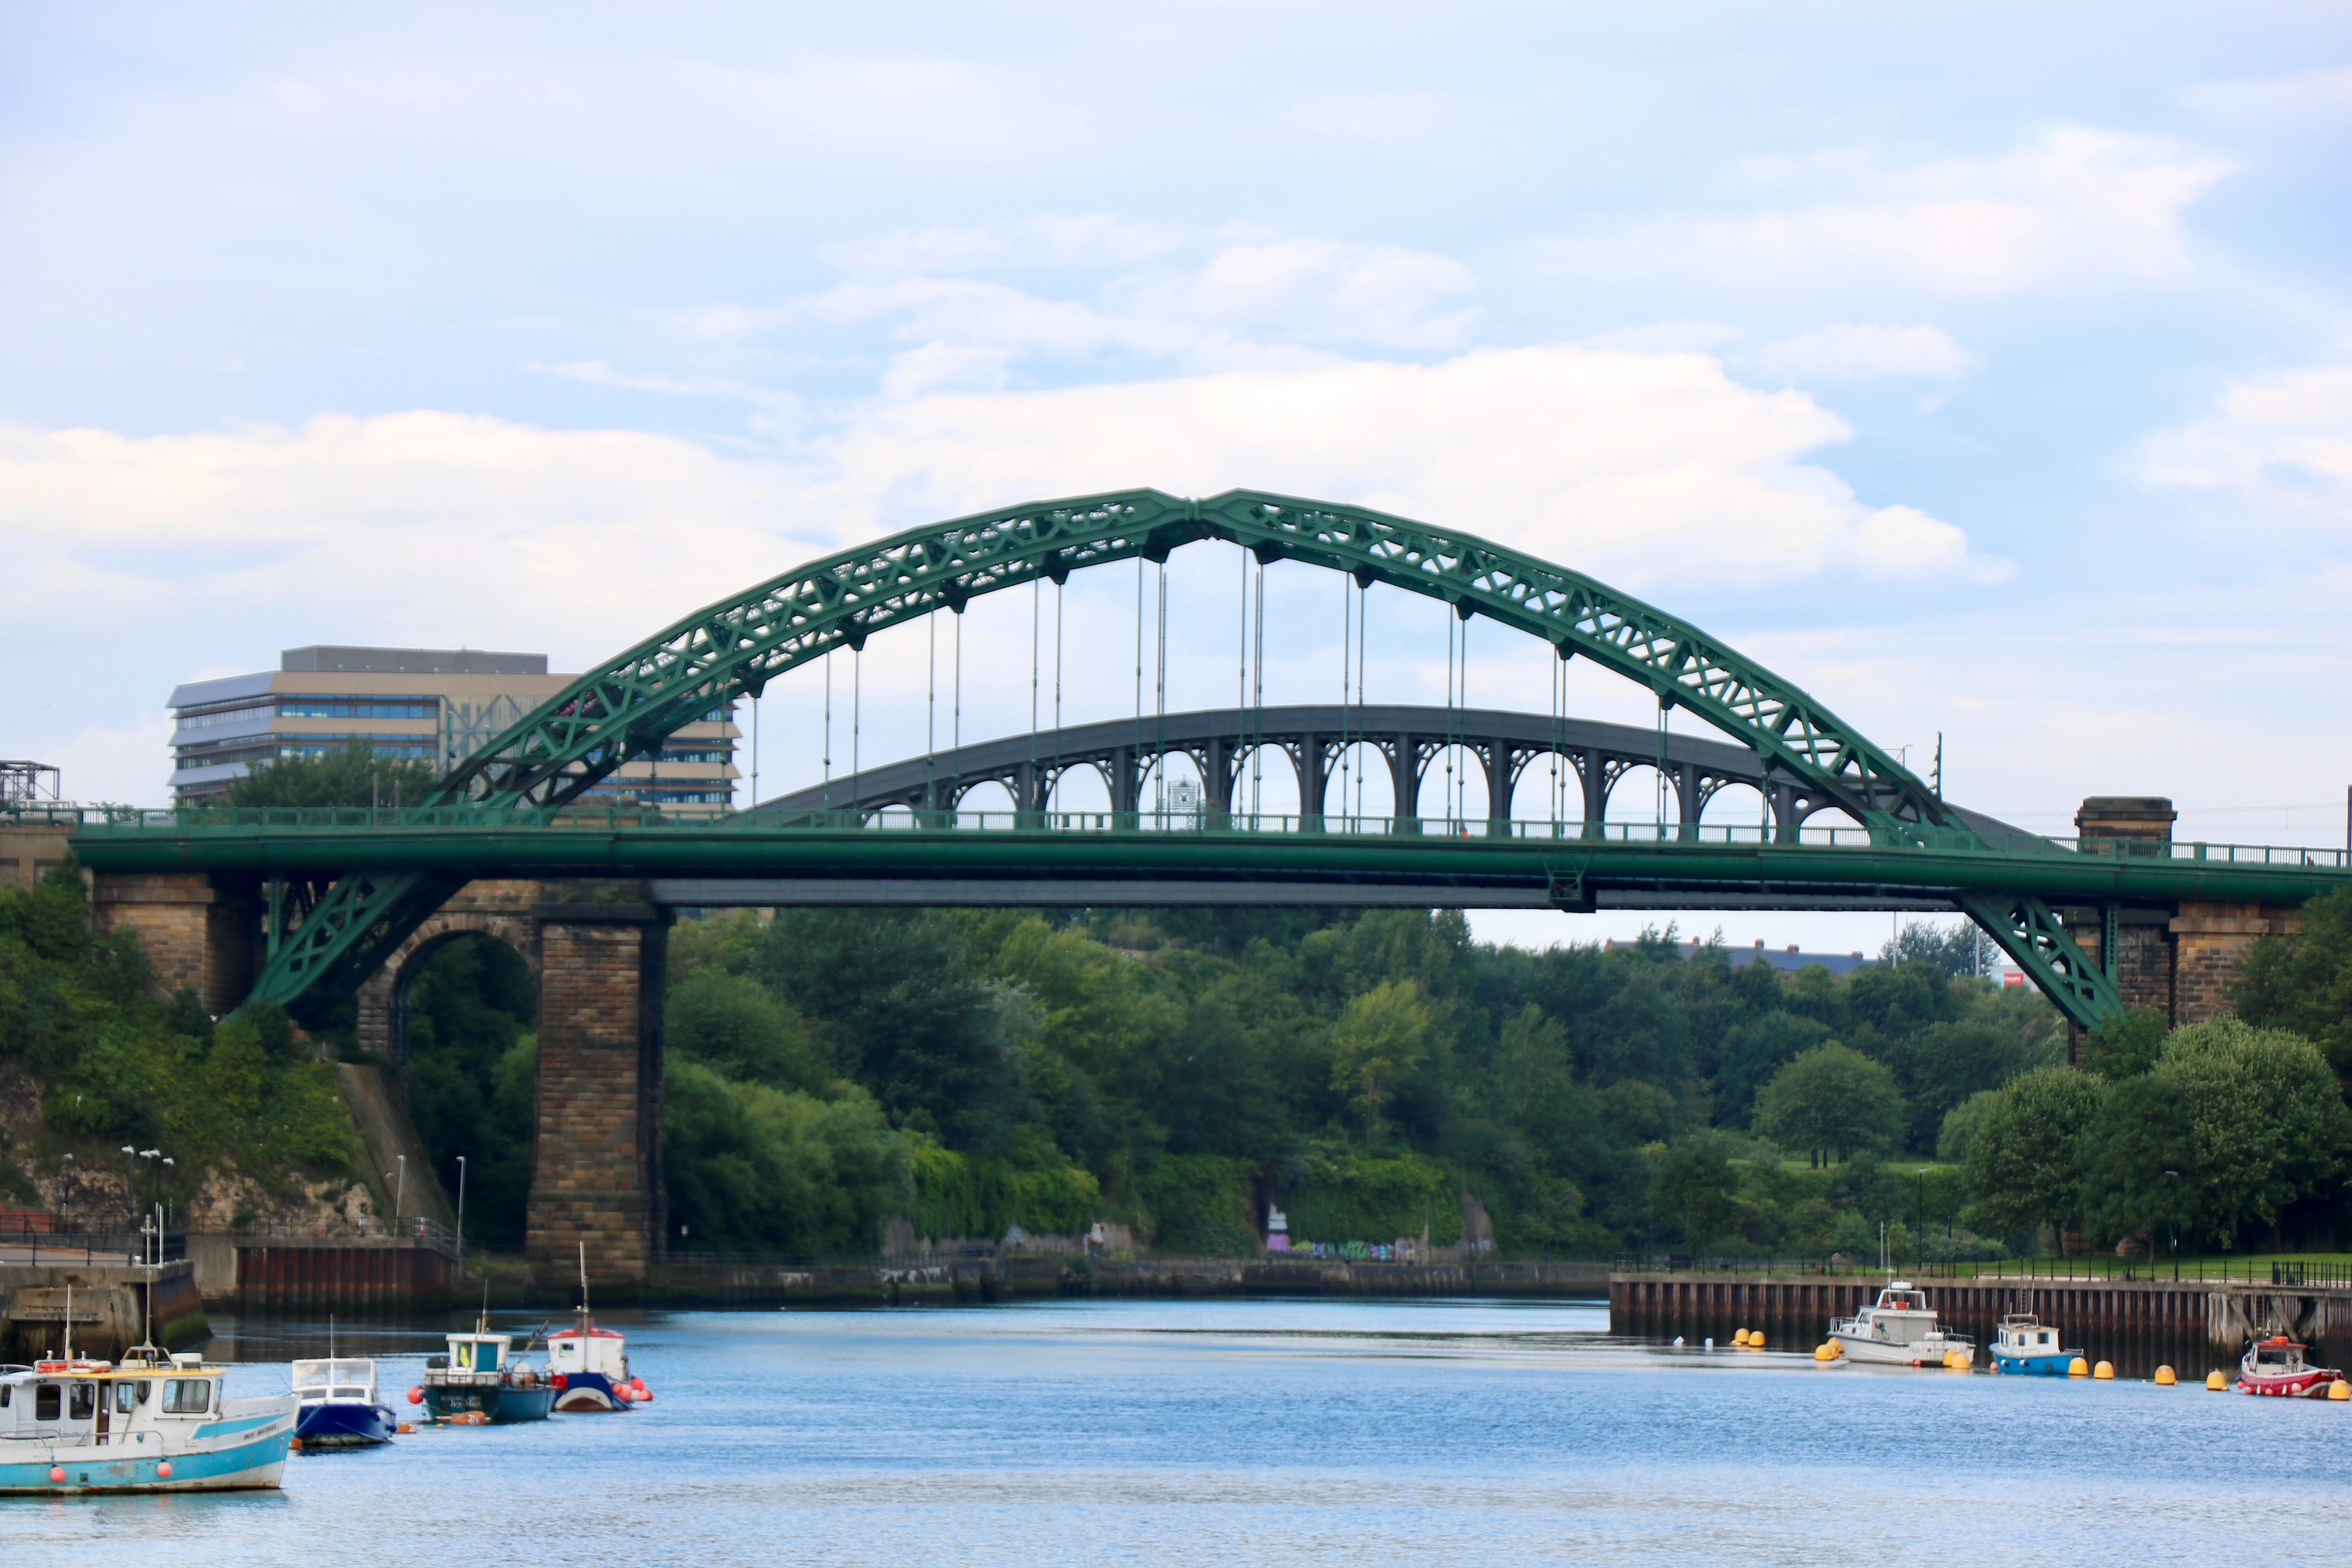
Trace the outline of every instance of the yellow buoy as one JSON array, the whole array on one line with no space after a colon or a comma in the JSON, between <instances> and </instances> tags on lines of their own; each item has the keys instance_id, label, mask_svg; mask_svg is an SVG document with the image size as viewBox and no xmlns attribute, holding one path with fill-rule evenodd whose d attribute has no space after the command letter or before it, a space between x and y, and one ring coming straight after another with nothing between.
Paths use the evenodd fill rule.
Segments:
<instances>
[{"instance_id":1,"label":"yellow buoy","mask_svg":"<svg viewBox=\"0 0 2352 1568\"><path fill-rule=\"evenodd\" d=\"M2168 1365L2160 1365L2155 1373L2153 1381L2158 1386L2176 1386L2177 1377L2174 1370Z\"/></svg>"},{"instance_id":2,"label":"yellow buoy","mask_svg":"<svg viewBox=\"0 0 2352 1568\"><path fill-rule=\"evenodd\" d=\"M1843 1353L1841 1342L1832 1337L1818 1347L1815 1352L1815 1359L1820 1362L1830 1362L1841 1359Z\"/></svg>"},{"instance_id":3,"label":"yellow buoy","mask_svg":"<svg viewBox=\"0 0 2352 1568\"><path fill-rule=\"evenodd\" d=\"M2113 1380L2115 1374L2112 1363L2102 1359L2093 1370L2092 1376L2096 1380L2106 1381Z\"/></svg>"},{"instance_id":4,"label":"yellow buoy","mask_svg":"<svg viewBox=\"0 0 2352 1568\"><path fill-rule=\"evenodd\" d=\"M2336 1402L2352 1401L2352 1384L2340 1380L2331 1383L2327 1397L2330 1401Z\"/></svg>"},{"instance_id":5,"label":"yellow buoy","mask_svg":"<svg viewBox=\"0 0 2352 1568\"><path fill-rule=\"evenodd\" d=\"M2205 1386L2208 1391L2223 1392L2228 1389L2228 1382L2224 1373L2218 1369L2209 1373L2205 1382Z\"/></svg>"},{"instance_id":6,"label":"yellow buoy","mask_svg":"<svg viewBox=\"0 0 2352 1568\"><path fill-rule=\"evenodd\" d=\"M2088 1364L2084 1358L2078 1356L2071 1359L2068 1369L2068 1375L2072 1378L2086 1377L2091 1373Z\"/></svg>"},{"instance_id":7,"label":"yellow buoy","mask_svg":"<svg viewBox=\"0 0 2352 1568\"><path fill-rule=\"evenodd\" d=\"M1958 1351L1947 1351L1942 1357L1942 1366L1948 1370L1967 1370L1969 1364L1969 1359Z\"/></svg>"},{"instance_id":8,"label":"yellow buoy","mask_svg":"<svg viewBox=\"0 0 2352 1568\"><path fill-rule=\"evenodd\" d=\"M1748 1331L1744 1328L1739 1328L1735 1331L1732 1342L1736 1347L1745 1347L1748 1342Z\"/></svg>"},{"instance_id":9,"label":"yellow buoy","mask_svg":"<svg viewBox=\"0 0 2352 1568\"><path fill-rule=\"evenodd\" d=\"M1749 1333L1748 1343L1749 1348L1760 1350L1765 1347L1766 1339L1763 1331L1756 1330Z\"/></svg>"}]
</instances>

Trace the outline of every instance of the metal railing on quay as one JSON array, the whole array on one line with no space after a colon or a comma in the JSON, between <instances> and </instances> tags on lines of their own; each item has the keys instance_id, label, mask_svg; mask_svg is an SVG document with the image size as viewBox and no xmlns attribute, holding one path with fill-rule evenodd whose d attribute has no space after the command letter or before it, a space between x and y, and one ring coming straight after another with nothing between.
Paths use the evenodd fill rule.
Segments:
<instances>
[{"instance_id":1,"label":"metal railing on quay","mask_svg":"<svg viewBox=\"0 0 2352 1568\"><path fill-rule=\"evenodd\" d=\"M159 1243L155 1233L134 1230L57 1230L22 1226L0 1231L0 1261L33 1266L47 1261L62 1264L69 1261L107 1265L178 1262L187 1258L187 1234L182 1230L163 1232Z\"/></svg>"},{"instance_id":2,"label":"metal railing on quay","mask_svg":"<svg viewBox=\"0 0 2352 1568\"><path fill-rule=\"evenodd\" d=\"M2103 1254L2001 1258L1898 1258L1889 1266L1842 1257L1790 1258L1757 1256L1722 1256L1696 1258L1682 1253L1652 1254L1622 1253L1611 1259L1613 1271L1732 1277L1813 1276L1995 1281L2060 1284L2207 1283L2319 1289L2352 1289L2352 1262L2332 1259L2136 1257L2121 1258Z\"/></svg>"}]
</instances>

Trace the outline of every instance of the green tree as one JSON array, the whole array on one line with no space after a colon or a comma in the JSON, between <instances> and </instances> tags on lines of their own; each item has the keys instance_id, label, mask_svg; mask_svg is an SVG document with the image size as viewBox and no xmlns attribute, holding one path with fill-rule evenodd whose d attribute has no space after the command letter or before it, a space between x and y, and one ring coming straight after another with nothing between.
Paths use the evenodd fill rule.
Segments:
<instances>
[{"instance_id":1,"label":"green tree","mask_svg":"<svg viewBox=\"0 0 2352 1568\"><path fill-rule=\"evenodd\" d=\"M2305 1196L2330 1189L2343 1172L2352 1123L2326 1060L2308 1040L2284 1031L2259 1029L2227 1016L2172 1032L2150 1078L2178 1100L2186 1121L2189 1146L2184 1178L2189 1224L2227 1247L2251 1228L2273 1226L2287 1205Z\"/></svg>"},{"instance_id":2,"label":"green tree","mask_svg":"<svg viewBox=\"0 0 2352 1568\"><path fill-rule=\"evenodd\" d=\"M2296 936L2259 938L2251 946L2227 992L2239 1017L2255 1026L2285 1029L2304 1037L2320 1048L2347 1094L2352 1094L2352 885L2313 899L2304 906L2304 929Z\"/></svg>"},{"instance_id":3,"label":"green tree","mask_svg":"<svg viewBox=\"0 0 2352 1568\"><path fill-rule=\"evenodd\" d=\"M1376 1143L1385 1122L1385 1111L1402 1082L1422 1066L1432 1025L1431 1012L1418 980L1387 981L1351 999L1342 1010L1332 1034L1332 1084L1361 1117L1368 1143Z\"/></svg>"},{"instance_id":4,"label":"green tree","mask_svg":"<svg viewBox=\"0 0 2352 1568\"><path fill-rule=\"evenodd\" d=\"M1652 1202L1654 1214L1672 1220L1696 1257L1705 1254L1708 1241L1729 1225L1738 1212L1738 1184L1730 1163L1730 1140L1718 1132L1706 1131L1685 1136L1664 1147L1653 1163Z\"/></svg>"},{"instance_id":5,"label":"green tree","mask_svg":"<svg viewBox=\"0 0 2352 1568\"><path fill-rule=\"evenodd\" d=\"M2078 1135L2076 1152L2083 1216L2094 1243L2106 1246L2127 1237L2145 1237L2152 1255L2168 1247L2175 1226L2193 1236L2192 1215L2202 1205L2195 1191L2200 1184L2192 1112L2179 1085L2154 1073L2141 1072L2122 1078L2105 1097L2097 1113Z\"/></svg>"},{"instance_id":6,"label":"green tree","mask_svg":"<svg viewBox=\"0 0 2352 1568\"><path fill-rule=\"evenodd\" d=\"M1964 1164L1982 1119L2000 1098L1999 1089L1986 1089L1972 1095L1947 1112L1938 1133L1935 1152L1937 1160L1954 1164Z\"/></svg>"},{"instance_id":7,"label":"green tree","mask_svg":"<svg viewBox=\"0 0 2352 1568\"><path fill-rule=\"evenodd\" d=\"M424 762L377 755L372 742L354 734L341 747L316 757L290 756L254 763L248 775L231 784L224 804L235 807L348 807L415 803L423 798L436 778L435 768Z\"/></svg>"},{"instance_id":8,"label":"green tree","mask_svg":"<svg viewBox=\"0 0 2352 1568\"><path fill-rule=\"evenodd\" d=\"M2000 1233L2045 1226L2060 1230L2081 1217L2083 1205L2075 1140L2099 1112L2106 1088L2101 1080L2073 1068L2053 1066L2025 1074L2007 1084L1979 1118L1967 1154L1967 1177L1975 1199L1972 1224Z\"/></svg>"},{"instance_id":9,"label":"green tree","mask_svg":"<svg viewBox=\"0 0 2352 1568\"><path fill-rule=\"evenodd\" d=\"M1806 1151L1817 1167L1826 1154L1843 1163L1857 1150L1884 1150L1901 1139L1906 1122L1902 1099L1892 1073L1884 1066L1835 1041L1805 1051L1781 1068L1758 1095L1757 1129L1784 1148Z\"/></svg>"},{"instance_id":10,"label":"green tree","mask_svg":"<svg viewBox=\"0 0 2352 1568\"><path fill-rule=\"evenodd\" d=\"M520 1247L523 1237L530 1184L536 1104L536 983L527 964L509 946L486 935L456 937L430 952L412 983L409 1000L408 1063L402 1077L413 1121L445 1192L457 1192L459 1156L466 1157L467 1235L491 1247Z\"/></svg>"},{"instance_id":11,"label":"green tree","mask_svg":"<svg viewBox=\"0 0 2352 1568\"><path fill-rule=\"evenodd\" d=\"M811 1092L822 1091L835 1077L807 1024L767 989L744 977L714 966L695 970L668 987L664 1033L669 1051L696 1058L727 1079Z\"/></svg>"},{"instance_id":12,"label":"green tree","mask_svg":"<svg viewBox=\"0 0 2352 1568\"><path fill-rule=\"evenodd\" d=\"M2162 1008L2149 1005L2130 1009L2125 1014L2104 1020L2086 1038L2082 1066L2107 1079L2118 1080L2147 1072L2154 1067L2163 1048L2170 1026Z\"/></svg>"}]
</instances>

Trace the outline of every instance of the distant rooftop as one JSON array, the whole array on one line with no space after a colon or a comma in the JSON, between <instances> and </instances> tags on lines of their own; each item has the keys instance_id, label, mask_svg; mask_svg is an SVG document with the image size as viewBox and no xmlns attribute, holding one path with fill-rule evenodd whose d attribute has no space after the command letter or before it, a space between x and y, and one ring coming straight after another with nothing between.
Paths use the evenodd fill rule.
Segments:
<instances>
[{"instance_id":1,"label":"distant rooftop","mask_svg":"<svg viewBox=\"0 0 2352 1568\"><path fill-rule=\"evenodd\" d=\"M316 646L283 650L280 668L282 672L328 674L431 674L545 676L549 671L545 654L503 653L465 649L454 650Z\"/></svg>"}]
</instances>

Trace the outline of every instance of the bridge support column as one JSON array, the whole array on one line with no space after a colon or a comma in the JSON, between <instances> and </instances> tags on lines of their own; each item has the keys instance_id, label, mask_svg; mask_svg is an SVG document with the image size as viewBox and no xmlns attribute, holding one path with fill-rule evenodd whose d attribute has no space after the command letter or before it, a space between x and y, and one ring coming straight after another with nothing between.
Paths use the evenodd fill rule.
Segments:
<instances>
[{"instance_id":1,"label":"bridge support column","mask_svg":"<svg viewBox=\"0 0 2352 1568\"><path fill-rule=\"evenodd\" d=\"M626 1289L644 1285L650 1261L662 1251L666 1226L659 1138L663 1056L662 1004L667 913L644 902L584 902L543 904L537 911L541 961L535 1164L528 1207L526 1253L558 1279L571 1279L583 1241L591 1280ZM610 886L550 884L550 895L587 897Z\"/></svg>"},{"instance_id":2,"label":"bridge support column","mask_svg":"<svg viewBox=\"0 0 2352 1568\"><path fill-rule=\"evenodd\" d=\"M2231 1009L2226 990L2251 944L2262 935L2296 935L2303 930L2304 917L2301 909L2262 905L2183 902L2169 925L2173 961L2171 1019L2177 1026L2202 1022Z\"/></svg>"},{"instance_id":3,"label":"bridge support column","mask_svg":"<svg viewBox=\"0 0 2352 1568\"><path fill-rule=\"evenodd\" d=\"M154 976L166 990L194 989L209 1013L225 1014L244 1001L254 981L261 906L251 891L224 890L204 874L102 873L94 879L94 923L100 931L126 929L137 932Z\"/></svg>"}]
</instances>

